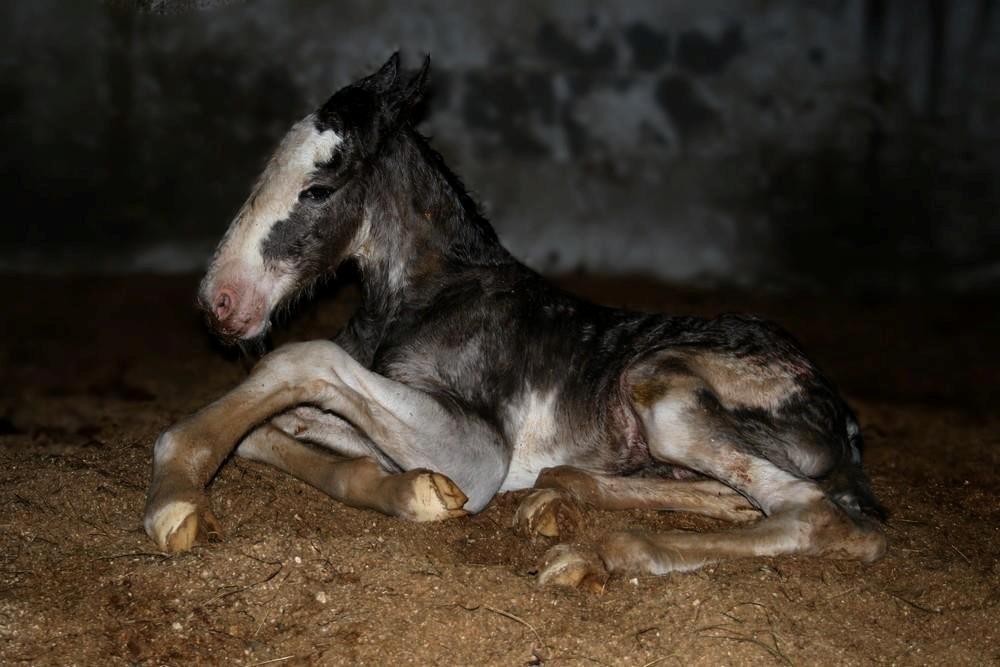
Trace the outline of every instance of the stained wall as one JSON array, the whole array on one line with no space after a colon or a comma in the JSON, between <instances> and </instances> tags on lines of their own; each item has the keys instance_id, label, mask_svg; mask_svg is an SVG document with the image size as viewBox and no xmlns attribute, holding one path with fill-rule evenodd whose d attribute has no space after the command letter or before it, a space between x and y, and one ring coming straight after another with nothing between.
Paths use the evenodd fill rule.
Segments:
<instances>
[{"instance_id":1,"label":"stained wall","mask_svg":"<svg viewBox=\"0 0 1000 667\"><path fill-rule=\"evenodd\" d=\"M1000 130L1000 12L992 0L706 0L699 2L387 2L145 0L102 4L35 0L0 6L0 165L4 200L12 213L0 228L0 268L27 271L175 271L200 269L282 131L344 84L375 67L397 48L412 67L425 52L433 58L433 87L421 126L475 193L509 247L540 270L643 273L675 281L826 290L899 291L988 289L1000 285Z\"/></svg>"}]
</instances>

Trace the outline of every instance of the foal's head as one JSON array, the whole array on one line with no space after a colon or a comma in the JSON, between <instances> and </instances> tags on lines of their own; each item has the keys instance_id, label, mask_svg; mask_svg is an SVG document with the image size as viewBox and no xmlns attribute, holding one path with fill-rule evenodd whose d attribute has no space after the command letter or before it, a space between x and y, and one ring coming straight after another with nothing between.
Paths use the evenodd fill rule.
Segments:
<instances>
[{"instance_id":1,"label":"foal's head","mask_svg":"<svg viewBox=\"0 0 1000 667\"><path fill-rule=\"evenodd\" d=\"M407 115L422 95L428 63L413 78L400 78L398 53L393 55L377 72L336 92L323 106L294 125L281 142L252 191L222 239L199 290L199 300L215 332L228 339L252 339L264 333L277 306L360 250L367 235L368 213L372 171L382 145L407 121Z\"/></svg>"}]
</instances>

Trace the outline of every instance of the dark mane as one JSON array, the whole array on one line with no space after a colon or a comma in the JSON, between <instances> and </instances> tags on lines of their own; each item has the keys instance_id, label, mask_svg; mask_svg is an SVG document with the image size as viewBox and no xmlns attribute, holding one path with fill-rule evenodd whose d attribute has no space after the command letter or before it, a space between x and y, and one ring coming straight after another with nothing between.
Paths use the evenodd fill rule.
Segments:
<instances>
[{"instance_id":1,"label":"dark mane","mask_svg":"<svg viewBox=\"0 0 1000 667\"><path fill-rule=\"evenodd\" d=\"M430 140L408 124L402 133L409 138L430 170L443 182L442 190L454 203L460 214L464 234L471 232L482 249L498 249L502 251L498 257L494 252L480 259L487 259L489 263L500 263L504 261L514 261L502 246L494 229L483 213L479 204L469 193L462 179L449 168L441 154L430 145Z\"/></svg>"}]
</instances>

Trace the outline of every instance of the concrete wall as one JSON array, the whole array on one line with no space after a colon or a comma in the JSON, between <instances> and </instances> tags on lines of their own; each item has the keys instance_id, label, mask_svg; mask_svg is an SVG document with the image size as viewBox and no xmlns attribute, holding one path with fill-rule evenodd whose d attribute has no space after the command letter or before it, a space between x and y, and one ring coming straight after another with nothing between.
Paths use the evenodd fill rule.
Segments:
<instances>
[{"instance_id":1,"label":"concrete wall","mask_svg":"<svg viewBox=\"0 0 1000 667\"><path fill-rule=\"evenodd\" d=\"M4 196L17 213L0 226L0 267L24 270L186 270L200 267L273 145L290 123L399 48L413 66L426 51L433 55L433 90L423 128L479 197L505 242L532 265L547 271L642 272L680 281L870 290L968 289L1000 284L1000 150L1000 78L1000 18L992 0L735 0L603 2L360 1L356 2L156 0L99 4L36 0L0 7L0 133Z\"/></svg>"}]
</instances>

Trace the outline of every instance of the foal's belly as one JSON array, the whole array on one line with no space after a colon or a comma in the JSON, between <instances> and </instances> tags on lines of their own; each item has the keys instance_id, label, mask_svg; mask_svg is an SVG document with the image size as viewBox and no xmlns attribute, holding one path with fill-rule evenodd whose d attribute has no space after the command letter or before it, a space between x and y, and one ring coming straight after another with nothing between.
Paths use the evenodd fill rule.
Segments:
<instances>
[{"instance_id":1,"label":"foal's belly","mask_svg":"<svg viewBox=\"0 0 1000 667\"><path fill-rule=\"evenodd\" d=\"M545 468L566 465L571 463L563 453L556 451L541 451L537 448L529 445L525 447L515 446L514 454L506 477L498 492L514 491L533 487L538 474Z\"/></svg>"},{"instance_id":2,"label":"foal's belly","mask_svg":"<svg viewBox=\"0 0 1000 667\"><path fill-rule=\"evenodd\" d=\"M568 434L563 432L564 426L557 417L556 405L559 397L557 390L538 391L529 390L517 398L506 412L505 434L512 446L512 457L506 478L498 492L532 488L538 475L544 468L573 464L573 458L568 445L571 441Z\"/></svg>"}]
</instances>

